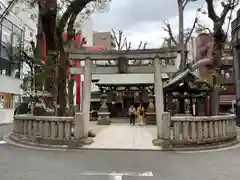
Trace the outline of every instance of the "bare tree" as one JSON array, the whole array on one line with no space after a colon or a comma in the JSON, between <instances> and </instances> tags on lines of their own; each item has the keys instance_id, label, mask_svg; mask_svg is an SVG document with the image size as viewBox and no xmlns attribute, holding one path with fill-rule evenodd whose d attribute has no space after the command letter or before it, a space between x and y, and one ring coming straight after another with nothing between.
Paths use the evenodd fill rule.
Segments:
<instances>
[{"instance_id":1,"label":"bare tree","mask_svg":"<svg viewBox=\"0 0 240 180\"><path fill-rule=\"evenodd\" d=\"M112 29L112 33L114 41L116 44L116 49L119 50L130 50L132 47L132 43L130 42L128 42L127 38L124 34L122 30L119 30L117 34L116 31Z\"/></svg>"},{"instance_id":2,"label":"bare tree","mask_svg":"<svg viewBox=\"0 0 240 180\"><path fill-rule=\"evenodd\" d=\"M220 78L220 72L221 59L224 46L227 37L227 33L223 31L223 26L228 14L230 13L229 22L228 22L230 25L230 21L232 14L233 9L239 4L239 0L229 0L223 1L222 0L221 5L223 9L219 16L218 14L217 16L215 9L214 8L213 0L205 0L207 4L208 17L212 20L213 24L212 36L213 36L212 60L213 66L213 89L211 97L211 115L217 115L219 110L219 89L220 91L219 83L217 83L218 79L219 76ZM229 24L227 30L227 32L229 28Z\"/></svg>"},{"instance_id":3,"label":"bare tree","mask_svg":"<svg viewBox=\"0 0 240 180\"><path fill-rule=\"evenodd\" d=\"M126 36L124 34L122 30L119 30L117 34L112 28L112 33L114 41L116 45L116 49L119 50L131 50L132 48L132 43L128 41ZM139 46L138 44L138 49L146 49L146 47L148 43L146 42L140 41ZM139 64L142 62L139 60L132 60L133 64Z\"/></svg>"},{"instance_id":4,"label":"bare tree","mask_svg":"<svg viewBox=\"0 0 240 180\"><path fill-rule=\"evenodd\" d=\"M181 55L180 70L183 70L187 62L187 44L189 41L195 28L198 21L198 20L197 16L196 16L191 29L185 34L184 29L184 10L188 3L193 2L198 0L177 0L178 8L179 25L178 32L178 40L176 40L174 36L172 31L171 26L168 22L165 22L165 25L164 30L167 31L172 42L181 49Z\"/></svg>"}]
</instances>

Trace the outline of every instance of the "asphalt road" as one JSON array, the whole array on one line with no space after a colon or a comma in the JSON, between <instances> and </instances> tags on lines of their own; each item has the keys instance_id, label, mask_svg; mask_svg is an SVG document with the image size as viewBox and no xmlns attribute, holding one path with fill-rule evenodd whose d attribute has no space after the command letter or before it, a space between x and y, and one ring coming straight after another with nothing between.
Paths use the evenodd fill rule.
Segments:
<instances>
[{"instance_id":1,"label":"asphalt road","mask_svg":"<svg viewBox=\"0 0 240 180\"><path fill-rule=\"evenodd\" d=\"M94 150L71 151L62 152L58 151L44 151L21 148L6 144L0 144L0 179L3 180L112 180L185 180L240 180L240 149L235 149L223 151L202 153L182 154L171 152L167 152L127 151L98 151ZM144 174L153 176L140 176ZM112 172L112 176L108 175Z\"/></svg>"},{"instance_id":2,"label":"asphalt road","mask_svg":"<svg viewBox=\"0 0 240 180\"><path fill-rule=\"evenodd\" d=\"M13 128L13 124L10 124L6 125L0 125L0 140L2 140L2 138L6 133L11 132L12 132Z\"/></svg>"},{"instance_id":3,"label":"asphalt road","mask_svg":"<svg viewBox=\"0 0 240 180\"><path fill-rule=\"evenodd\" d=\"M98 151L94 150L64 151L44 151L21 148L6 144L0 144L0 180L204 180L240 180L240 147L234 149L214 152L186 153L146 151ZM0 137L13 129L11 124L6 126L0 126Z\"/></svg>"}]
</instances>

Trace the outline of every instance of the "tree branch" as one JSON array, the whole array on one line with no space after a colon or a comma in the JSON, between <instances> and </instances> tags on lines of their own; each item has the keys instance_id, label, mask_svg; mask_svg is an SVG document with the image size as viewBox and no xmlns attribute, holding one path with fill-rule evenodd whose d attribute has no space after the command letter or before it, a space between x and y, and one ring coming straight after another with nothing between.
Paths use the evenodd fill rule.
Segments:
<instances>
[{"instance_id":1,"label":"tree branch","mask_svg":"<svg viewBox=\"0 0 240 180\"><path fill-rule=\"evenodd\" d=\"M138 44L138 49L142 49L141 48L143 41L140 41L139 46Z\"/></svg>"},{"instance_id":2,"label":"tree branch","mask_svg":"<svg viewBox=\"0 0 240 180\"><path fill-rule=\"evenodd\" d=\"M184 10L186 6L189 2L189 0L183 0L182 5L182 7Z\"/></svg>"},{"instance_id":3,"label":"tree branch","mask_svg":"<svg viewBox=\"0 0 240 180\"><path fill-rule=\"evenodd\" d=\"M124 37L124 41L123 39L122 43L119 44L121 44L120 49L117 50L123 50L124 46L127 42L127 37Z\"/></svg>"},{"instance_id":4,"label":"tree branch","mask_svg":"<svg viewBox=\"0 0 240 180\"><path fill-rule=\"evenodd\" d=\"M212 30L209 29L211 28L205 27L207 26L200 24L202 23L197 23L197 29L196 27L197 31L201 32L205 30L207 30L209 34L213 35L211 34L213 34Z\"/></svg>"},{"instance_id":5,"label":"tree branch","mask_svg":"<svg viewBox=\"0 0 240 180\"><path fill-rule=\"evenodd\" d=\"M171 27L169 23L165 22L166 27L163 27L164 30L168 32L169 35L172 42L176 45L179 43L175 40L175 39L173 35Z\"/></svg>"},{"instance_id":6,"label":"tree branch","mask_svg":"<svg viewBox=\"0 0 240 180\"><path fill-rule=\"evenodd\" d=\"M74 24L77 17L81 10L78 11L78 10L74 12L73 12L71 16L69 22L68 20L67 31L67 39L68 41L72 40L73 36L74 38L75 33L74 28Z\"/></svg>"},{"instance_id":7,"label":"tree branch","mask_svg":"<svg viewBox=\"0 0 240 180\"><path fill-rule=\"evenodd\" d=\"M213 0L205 0L207 4L208 13L208 17L214 21L212 22L216 22L220 19L219 18L216 14L213 3Z\"/></svg>"},{"instance_id":8,"label":"tree branch","mask_svg":"<svg viewBox=\"0 0 240 180\"><path fill-rule=\"evenodd\" d=\"M126 43L128 44L127 39L127 37L124 37L123 31L119 30L118 34L118 38L116 32L112 29L113 38L117 46L117 50L123 50L123 49L125 46L126 50L128 49L126 47L127 47L129 47L125 45L127 44Z\"/></svg>"},{"instance_id":9,"label":"tree branch","mask_svg":"<svg viewBox=\"0 0 240 180\"><path fill-rule=\"evenodd\" d=\"M132 46L131 42L127 42L126 40L125 45L126 50L131 50Z\"/></svg>"},{"instance_id":10,"label":"tree branch","mask_svg":"<svg viewBox=\"0 0 240 180\"><path fill-rule=\"evenodd\" d=\"M96 1L94 0L74 0L67 8L67 9L63 14L58 24L57 29L57 33L58 37L61 37L63 32L64 32L65 24L66 26L67 22L71 16L73 12L81 12L81 10L85 8L88 3L92 1Z\"/></svg>"},{"instance_id":11,"label":"tree branch","mask_svg":"<svg viewBox=\"0 0 240 180\"><path fill-rule=\"evenodd\" d=\"M230 10L233 10L236 6L237 5L238 5L238 1L236 4L236 1L234 0L233 1L232 3L231 0L226 4L223 2L221 4L223 8L223 10L220 17L219 22L219 26L222 26L223 25L227 15Z\"/></svg>"},{"instance_id":12,"label":"tree branch","mask_svg":"<svg viewBox=\"0 0 240 180\"><path fill-rule=\"evenodd\" d=\"M192 27L189 33L187 38L186 39L185 44L187 44L192 35L193 32L197 24L198 20L198 19L196 16Z\"/></svg>"},{"instance_id":13,"label":"tree branch","mask_svg":"<svg viewBox=\"0 0 240 180\"><path fill-rule=\"evenodd\" d=\"M116 35L116 33L112 28L112 32L113 38L114 40L117 45L118 50L119 50L121 46L119 41Z\"/></svg>"}]
</instances>

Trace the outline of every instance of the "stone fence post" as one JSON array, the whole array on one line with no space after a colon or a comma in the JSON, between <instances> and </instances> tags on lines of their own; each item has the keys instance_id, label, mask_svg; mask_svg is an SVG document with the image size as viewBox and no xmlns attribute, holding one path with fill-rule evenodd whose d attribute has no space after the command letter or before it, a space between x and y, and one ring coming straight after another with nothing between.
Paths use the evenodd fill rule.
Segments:
<instances>
[{"instance_id":1,"label":"stone fence post","mask_svg":"<svg viewBox=\"0 0 240 180\"><path fill-rule=\"evenodd\" d=\"M171 124L171 118L170 113L166 112L163 112L162 117L163 133L163 140L170 140L171 130L170 126Z\"/></svg>"},{"instance_id":2,"label":"stone fence post","mask_svg":"<svg viewBox=\"0 0 240 180\"><path fill-rule=\"evenodd\" d=\"M85 125L84 127L83 113L76 113L75 116L75 130L74 135L77 140L81 139L82 138L83 138L85 130L84 129Z\"/></svg>"}]
</instances>

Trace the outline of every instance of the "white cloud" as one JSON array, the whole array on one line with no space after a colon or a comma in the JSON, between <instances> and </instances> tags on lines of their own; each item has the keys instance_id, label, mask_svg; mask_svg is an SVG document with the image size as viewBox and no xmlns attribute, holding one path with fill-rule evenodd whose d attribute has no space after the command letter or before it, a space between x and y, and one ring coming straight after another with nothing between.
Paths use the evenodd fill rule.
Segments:
<instances>
[{"instance_id":1,"label":"white cloud","mask_svg":"<svg viewBox=\"0 0 240 180\"><path fill-rule=\"evenodd\" d=\"M174 34L177 35L178 33L178 19L177 12L176 3L171 2L167 3L159 2L159 0L149 0L149 5L148 10L142 8L147 3L141 0L135 1L140 3L134 3L134 0L120 0L122 1L113 0L109 11L105 13L93 15L94 23L95 24L94 29L98 31L111 31L112 28L116 30L123 30L124 33L132 43L135 48L142 41L147 41L149 48L159 47L162 42L164 37L168 37L168 33L163 30L164 25L163 21L166 20L170 23ZM205 1L199 0L197 4L193 3L189 5L184 14L184 28L191 28L196 15L196 11L197 7L203 6L204 9L206 9ZM213 24L211 20L205 15L200 15L200 20L211 29ZM219 14L221 11L221 6L219 2L216 6L216 10ZM235 17L236 12L234 12L232 17ZM167 16L163 16L164 11ZM133 9L131 11L131 5ZM160 8L156 8L157 5ZM164 5L166 6L161 6L161 4Z\"/></svg>"}]
</instances>

